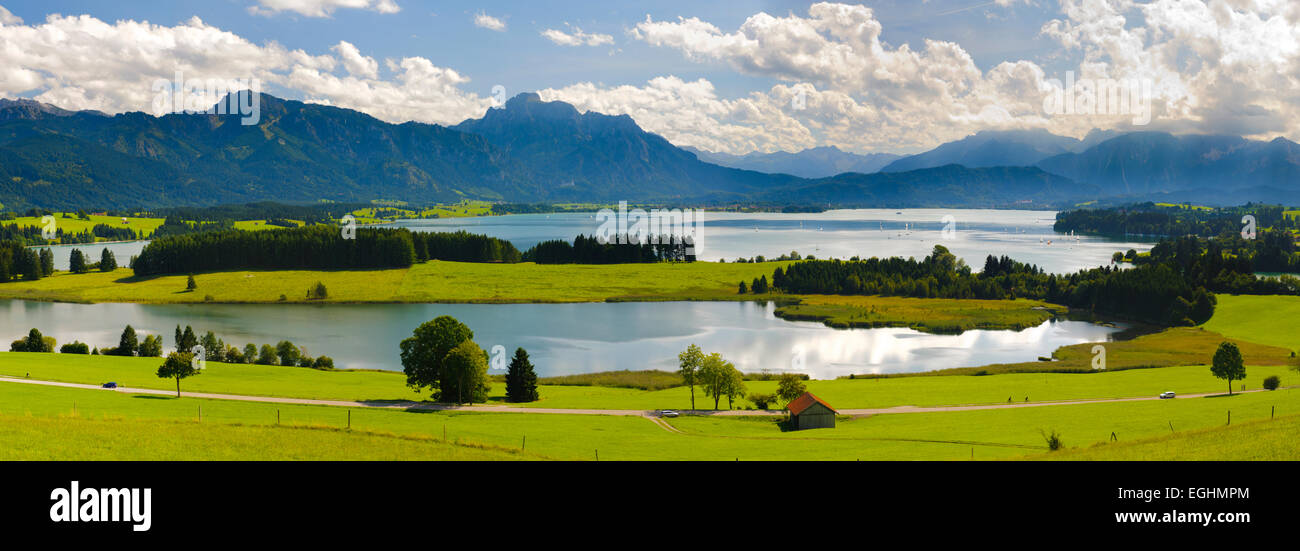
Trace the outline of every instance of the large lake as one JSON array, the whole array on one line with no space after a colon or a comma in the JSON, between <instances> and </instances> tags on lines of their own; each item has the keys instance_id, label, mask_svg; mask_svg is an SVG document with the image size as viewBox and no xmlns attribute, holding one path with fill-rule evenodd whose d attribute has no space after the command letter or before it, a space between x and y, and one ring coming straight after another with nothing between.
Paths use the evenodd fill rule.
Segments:
<instances>
[{"instance_id":1,"label":"large lake","mask_svg":"<svg viewBox=\"0 0 1300 551\"><path fill-rule=\"evenodd\" d=\"M804 214L706 212L698 254L702 260L749 258L760 255L771 258L794 251L819 258L884 257L924 257L940 242L978 271L987 255L1007 255L1054 273L1065 273L1109 264L1113 252L1135 249L1141 252L1149 250L1153 243L1120 241L1097 237L1070 238L1052 230L1056 212L1052 211L932 209L856 209ZM402 220L391 225L419 231L467 231L509 240L522 251L542 241L558 239L570 241L579 234L594 235L599 225L593 213L567 213L465 218ZM67 269L71 249L80 248L95 262L105 246L114 252L120 266L127 266L132 255L139 255L146 241L107 244L53 246L56 269ZM952 232L945 237L945 216L952 216Z\"/></svg>"},{"instance_id":2,"label":"large lake","mask_svg":"<svg viewBox=\"0 0 1300 551\"><path fill-rule=\"evenodd\" d=\"M935 209L858 209L796 214L706 212L697 253L702 260L732 260L762 255L771 258L794 251L820 258L925 257L937 243L944 245L978 271L987 255L1007 255L1017 260L1037 265L1052 273L1067 273L1108 264L1114 252L1131 250L1148 251L1153 243L1121 241L1097 237L1073 238L1054 232L1055 211ZM595 235L599 223L592 213L567 213L398 221L393 225L419 231L467 231L509 240L522 251L542 241L557 239L570 241L579 234ZM946 217L951 215L952 231L945 237Z\"/></svg>"},{"instance_id":3,"label":"large lake","mask_svg":"<svg viewBox=\"0 0 1300 551\"><path fill-rule=\"evenodd\" d=\"M65 344L75 339L96 346L115 346L122 328L129 323L142 333L160 333L170 345L175 325L191 325L200 333L212 330L230 344L272 344L286 338L315 355L330 355L341 368L400 369L397 344L421 323L440 315L451 315L471 326L484 349L526 347L542 375L552 375L624 369L675 369L677 353L693 343L722 354L746 371L803 369L818 379L855 373L894 373L1034 360L1064 345L1109 340L1119 329L1077 321L1054 320L1023 331L969 331L961 335L929 335L906 329L834 330L817 323L784 321L772 316L773 305L755 303L604 303L557 305L158 305L112 304L87 305L0 301L0 336L11 342L35 326ZM988 254L1007 255L1059 274L1107 264L1115 250L1149 250L1151 244L1059 235L1052 230L1054 211L919 209L864 209L805 214L706 213L698 253L703 260L773 257L793 251L822 258L926 256L936 243L942 243L978 271ZM510 240L522 251L542 241L596 233L599 223L593 214L570 213L401 221L392 225L419 231L468 231ZM96 262L104 245L54 246L57 268L66 269L72 248L80 248ZM108 245L123 266L144 247L144 241Z\"/></svg>"},{"instance_id":4,"label":"large lake","mask_svg":"<svg viewBox=\"0 0 1300 551\"><path fill-rule=\"evenodd\" d=\"M694 342L708 352L720 352L744 371L786 371L800 367L815 378L832 378L847 374L911 372L994 363L1032 361L1064 345L1109 340L1121 329L1079 321L1054 320L1024 331L969 331L959 335L930 335L907 329L831 329L819 323L786 321L774 317L771 303L699 302L470 305L218 305L71 304L0 300L0 334L6 344L35 327L62 343L78 340L97 346L116 346L122 328L129 323L140 333L161 334L170 347L175 326L192 325L199 334L211 330L231 345L272 344L286 338L315 355L331 355L339 368L400 369L399 344L418 325L440 315L451 315L473 328L476 343L488 350L501 345L508 357L517 346L527 349L542 376L625 369L676 369L676 354Z\"/></svg>"}]
</instances>

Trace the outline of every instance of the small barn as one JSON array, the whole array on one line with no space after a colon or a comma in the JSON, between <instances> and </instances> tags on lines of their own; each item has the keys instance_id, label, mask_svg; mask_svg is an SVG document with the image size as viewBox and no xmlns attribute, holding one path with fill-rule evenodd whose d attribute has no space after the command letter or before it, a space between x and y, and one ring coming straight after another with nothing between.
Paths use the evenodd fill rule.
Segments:
<instances>
[{"instance_id":1,"label":"small barn","mask_svg":"<svg viewBox=\"0 0 1300 551\"><path fill-rule=\"evenodd\" d=\"M790 424L793 430L801 430L819 428L834 428L836 412L831 406L813 394L806 392L788 404L787 408L790 414Z\"/></svg>"}]
</instances>

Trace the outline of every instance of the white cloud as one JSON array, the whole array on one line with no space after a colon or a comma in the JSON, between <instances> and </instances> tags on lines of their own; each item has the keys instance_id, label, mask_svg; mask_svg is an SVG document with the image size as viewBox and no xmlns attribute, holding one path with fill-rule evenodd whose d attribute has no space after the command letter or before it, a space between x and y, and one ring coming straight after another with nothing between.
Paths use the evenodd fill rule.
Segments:
<instances>
[{"instance_id":1,"label":"white cloud","mask_svg":"<svg viewBox=\"0 0 1300 551\"><path fill-rule=\"evenodd\" d=\"M498 18L488 15L483 12L479 12L474 18L474 24L479 27L495 31L502 32L506 30L506 24Z\"/></svg>"},{"instance_id":2,"label":"white cloud","mask_svg":"<svg viewBox=\"0 0 1300 551\"><path fill-rule=\"evenodd\" d=\"M678 50L691 61L724 65L737 72L816 90L807 101L827 101L841 112L834 119L812 109L789 116L804 125L819 143L834 143L850 149L891 151L932 146L985 128L1040 128L1080 137L1092 128L1130 128L1135 117L1129 112L1080 115L1052 115L1044 110L1043 97L1063 86L1033 60L1009 60L982 71L959 43L924 39L922 47L894 46L882 40L883 27L869 7L821 2L810 6L806 16L755 14L730 33L696 17L658 22L649 17L629 31L631 36L650 45ZM1141 5L1129 0L1061 0L1062 18L1045 23L1041 34L1059 43L1059 55L1075 61L1076 78L1150 82L1155 120L1150 129L1237 133L1263 138L1279 135L1300 137L1300 3L1283 0L1155 0ZM752 96L778 97L783 93L780 86L747 97L754 106L768 105ZM861 124L856 133L844 131L844 124ZM795 149L800 143L777 144L783 149ZM1008 0L993 2L1007 7L1019 2Z\"/></svg>"},{"instance_id":3,"label":"white cloud","mask_svg":"<svg viewBox=\"0 0 1300 551\"><path fill-rule=\"evenodd\" d=\"M14 15L4 7L0 5L0 25L20 25L24 22L22 19Z\"/></svg>"},{"instance_id":4,"label":"white cloud","mask_svg":"<svg viewBox=\"0 0 1300 551\"><path fill-rule=\"evenodd\" d=\"M362 54L354 45L342 41L331 49L337 56L287 49L274 42L259 45L233 33L211 26L197 18L169 27L133 21L104 22L91 16L52 16L39 25L0 25L0 96L34 95L35 99L70 109L96 109L111 113L152 110L155 80L172 80L179 70L186 80L260 79L264 87L275 85L307 100L360 110L390 122L416 121L448 124L483 115L491 101L462 89L469 80L452 69L439 67L423 57L411 57L386 63L390 78L381 78L378 61ZM199 105L214 103L218 98L202 97ZM347 75L336 74L340 67Z\"/></svg>"},{"instance_id":5,"label":"white cloud","mask_svg":"<svg viewBox=\"0 0 1300 551\"><path fill-rule=\"evenodd\" d=\"M255 15L263 15L268 16L284 12L292 12L311 17L330 17L336 9L364 9L386 14L396 13L400 11L400 7L392 0L257 0L258 4L249 8L249 12Z\"/></svg>"},{"instance_id":6,"label":"white cloud","mask_svg":"<svg viewBox=\"0 0 1300 551\"><path fill-rule=\"evenodd\" d=\"M378 75L378 63L372 58L362 55L358 49L352 44L346 41L342 41L331 49L339 54L346 69L352 76L375 79Z\"/></svg>"},{"instance_id":7,"label":"white cloud","mask_svg":"<svg viewBox=\"0 0 1300 551\"><path fill-rule=\"evenodd\" d=\"M541 35L556 44L567 46L596 46L613 44L614 41L612 36L607 34L593 33L588 33L584 32L579 28L573 27L570 32L566 32L556 29L547 29L541 32Z\"/></svg>"}]
</instances>

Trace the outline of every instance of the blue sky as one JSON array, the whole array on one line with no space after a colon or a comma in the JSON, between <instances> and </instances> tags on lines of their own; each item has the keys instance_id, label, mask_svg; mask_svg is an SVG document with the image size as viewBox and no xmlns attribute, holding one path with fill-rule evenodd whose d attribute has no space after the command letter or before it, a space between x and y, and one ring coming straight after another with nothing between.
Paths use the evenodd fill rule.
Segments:
<instances>
[{"instance_id":1,"label":"blue sky","mask_svg":"<svg viewBox=\"0 0 1300 551\"><path fill-rule=\"evenodd\" d=\"M804 12L813 2L734 0L716 2L657 0L653 2L603 1L505 1L437 2L402 0L397 15L361 9L338 9L329 17L308 17L290 11L270 16L249 14L247 8L258 4L252 0L180 0L165 2L136 2L9 0L0 3L28 23L40 21L50 14L89 14L105 21L128 19L170 26L198 15L206 23L234 32L255 42L276 41L288 47L320 52L345 39L375 58L422 56L467 75L487 94L498 83L512 92L563 86L576 81L592 80L609 84L638 84L661 74L675 74L685 79L708 77L726 95L739 95L758 86L769 85L770 79L745 77L710 65L688 64L675 52L650 47L624 36L627 29L650 14L656 21L695 16L726 29L735 28L753 13ZM970 52L979 66L987 68L1007 59L1033 58L1055 45L1037 37L1040 25L1060 10L1029 6L1005 9L983 0L865 1L885 27L884 39L891 43L921 46L925 38L957 41ZM612 35L615 46L575 48L554 45L539 34L547 28L565 29L566 22L585 31ZM475 26L472 19L482 12L506 22L507 32L495 32Z\"/></svg>"},{"instance_id":2,"label":"blue sky","mask_svg":"<svg viewBox=\"0 0 1300 551\"><path fill-rule=\"evenodd\" d=\"M989 128L1042 128L1079 138L1093 128L1132 129L1137 119L1126 112L1052 113L1041 97L1064 89L1064 75L1138 83L1155 114L1149 128L1185 132L1233 132L1260 138L1297 135L1300 100L1275 91L1297 88L1295 67L1300 67L1300 3L1277 0L927 0L866 0L836 4L749 0L718 2L683 1L429 2L414 0L234 0L135 2L0 0L0 92L0 96L31 97L73 109L148 110L147 83L178 70L205 78L259 77L271 94L358 109L386 120L453 124L487 110L494 85L503 86L508 96L533 89L586 110L629 114L643 126L680 144L736 153L833 145L855 151L912 152ZM547 30L590 41L567 46L542 35ZM483 15L501 22L495 30L475 23ZM795 97L806 98L807 108L791 110Z\"/></svg>"}]
</instances>

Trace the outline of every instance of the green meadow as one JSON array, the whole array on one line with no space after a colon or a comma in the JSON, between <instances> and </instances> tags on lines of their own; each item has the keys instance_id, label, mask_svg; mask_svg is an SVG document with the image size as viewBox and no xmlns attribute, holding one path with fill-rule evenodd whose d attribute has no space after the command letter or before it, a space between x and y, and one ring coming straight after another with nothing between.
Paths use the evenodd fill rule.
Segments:
<instances>
[{"instance_id":1,"label":"green meadow","mask_svg":"<svg viewBox=\"0 0 1300 551\"><path fill-rule=\"evenodd\" d=\"M1300 296L1250 295L1218 295L1215 315L1202 327L1232 338L1276 346L1289 350L1300 350Z\"/></svg>"},{"instance_id":2,"label":"green meadow","mask_svg":"<svg viewBox=\"0 0 1300 551\"><path fill-rule=\"evenodd\" d=\"M350 419L351 434L369 438L402 437L484 447L489 451L524 449L525 456L577 460L876 460L954 460L1006 458L1047 454L1041 431L1058 430L1068 449L1110 441L1113 432L1120 443L1147 438L1175 432L1224 425L1231 410L1233 424L1268 418L1275 408L1279 416L1300 411L1300 390L1286 390L1223 397L949 412L877 415L853 419L842 417L837 428L783 433L775 418L734 418L691 416L668 420L678 432L669 431L642 417L622 416L457 412L422 412L276 404L131 395L112 391L71 389L0 383L0 428L0 448L11 454L40 455L42 445L32 434L53 433L88 419L118 426L98 433L102 438L141 439L139 446L115 446L94 458L143 459L158 457L149 446L165 449L193 448L190 459L228 458L231 452L203 444L208 426L236 425L265 431L233 435L243 459L278 458L293 451L272 449L281 432L309 428L344 435ZM349 459L391 458L391 450L350 449ZM78 453L76 436L59 437L55 457ZM37 428L26 431L11 426L24 423ZM37 450L11 451L25 443ZM48 426L35 423L33 419L52 420ZM379 440L397 448L394 440Z\"/></svg>"},{"instance_id":3,"label":"green meadow","mask_svg":"<svg viewBox=\"0 0 1300 551\"><path fill-rule=\"evenodd\" d=\"M774 314L786 320L819 321L831 327L841 328L908 327L921 331L937 333L957 333L974 329L1011 329L1018 330L1036 326L1053 317L1055 312L1066 312L1068 308L1033 300L918 299L901 297L820 295L802 297L798 303L779 307Z\"/></svg>"},{"instance_id":4,"label":"green meadow","mask_svg":"<svg viewBox=\"0 0 1300 551\"><path fill-rule=\"evenodd\" d=\"M1229 425L1193 430L1129 442L1105 443L1036 456L1035 459L1081 461L1295 461L1300 459L1296 444L1300 436L1300 414L1293 414L1273 419L1262 419Z\"/></svg>"},{"instance_id":5,"label":"green meadow","mask_svg":"<svg viewBox=\"0 0 1300 551\"><path fill-rule=\"evenodd\" d=\"M50 417L0 415L0 461L74 461L97 460L185 461L198 460L308 460L331 461L366 460L481 461L533 459L528 454L489 446L472 446L438 442L429 437L416 437L308 426L286 427L249 426L236 424L201 423L181 420L133 419L109 417L87 418L70 414Z\"/></svg>"},{"instance_id":6,"label":"green meadow","mask_svg":"<svg viewBox=\"0 0 1300 551\"><path fill-rule=\"evenodd\" d=\"M1154 396L1169 389L1180 394L1224 392L1227 384L1211 375L1208 368L1203 365L1082 373L1013 373L984 376L953 375L865 379L807 380L807 389L839 409L883 408L907 405L930 406L1025 402L1034 402ZM195 392L356 401L419 400L424 397L407 388L402 373L367 371L323 371L290 367L211 363L202 374L182 381L182 392ZM110 380L126 387L174 390L175 381L154 376L162 359L0 352L0 375L96 385ZM611 409L689 409L691 392L684 386L655 391L597 386L541 385L539 401L517 406L546 408ZM1250 366L1247 370L1246 388L1258 389L1263 378L1277 374L1285 387L1295 384L1300 375L1284 366ZM749 392L775 393L776 381L747 381ZM495 382L489 397L490 404L504 404L504 383ZM696 388L696 408L710 410L713 401ZM753 407L747 400L739 400L736 407Z\"/></svg>"},{"instance_id":7,"label":"green meadow","mask_svg":"<svg viewBox=\"0 0 1300 551\"><path fill-rule=\"evenodd\" d=\"M122 222L122 217L111 216L89 215L87 220L83 220L77 217L75 213L54 213L56 228L66 233L79 233L90 231L95 225L102 224L117 228L130 228L145 237L151 235L153 231L164 223L164 218L152 218L128 217L126 223ZM21 227L44 227L42 217L18 217L12 220L0 221L0 224Z\"/></svg>"},{"instance_id":8,"label":"green meadow","mask_svg":"<svg viewBox=\"0 0 1300 551\"><path fill-rule=\"evenodd\" d=\"M739 282L771 275L776 268L789 263L732 264L707 262L604 265L561 265L465 263L432 261L403 269L351 271L237 271L194 274L197 290L186 291L186 275L179 275L138 278L126 267L110 273L93 272L76 275L63 271L37 281L16 281L0 285L0 298L72 302L191 303L211 302L226 303L324 302L337 303L510 303L589 302L612 300L733 300L771 297L738 296L735 291ZM309 300L305 292L319 281L328 287L329 298L323 301Z\"/></svg>"}]
</instances>

